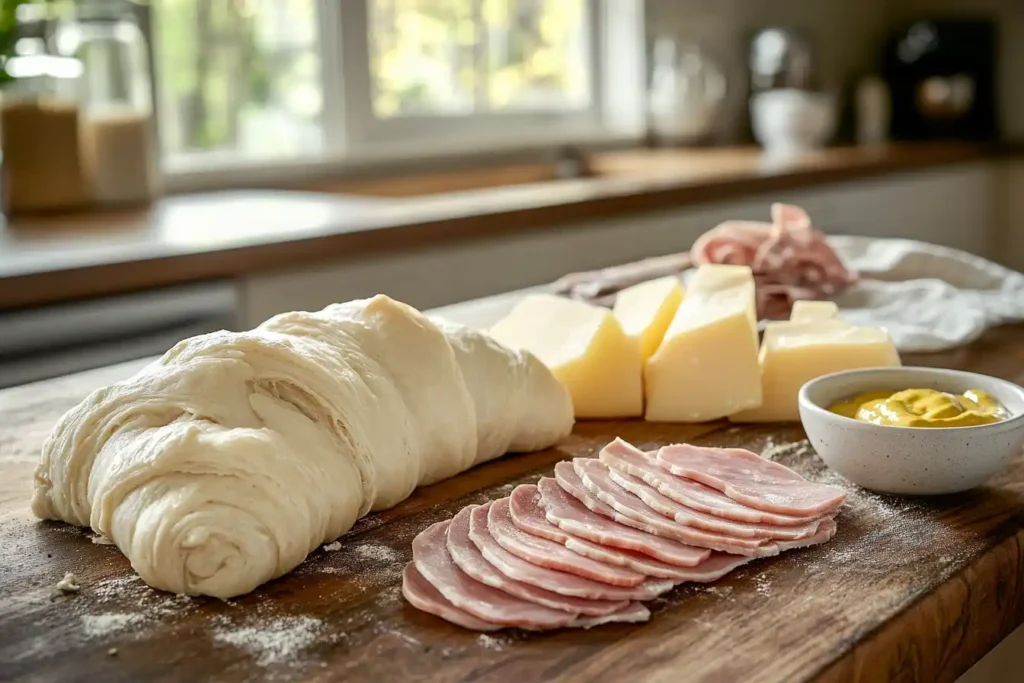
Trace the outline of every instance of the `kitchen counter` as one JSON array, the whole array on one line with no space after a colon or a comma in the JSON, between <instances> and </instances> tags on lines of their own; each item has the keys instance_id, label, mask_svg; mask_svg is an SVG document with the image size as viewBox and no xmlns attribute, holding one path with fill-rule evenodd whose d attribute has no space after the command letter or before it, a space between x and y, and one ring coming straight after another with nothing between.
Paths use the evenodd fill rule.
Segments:
<instances>
[{"instance_id":1,"label":"kitchen counter","mask_svg":"<svg viewBox=\"0 0 1024 683\"><path fill-rule=\"evenodd\" d=\"M467 174L469 184L446 177L443 182L392 180L322 186L319 192L239 191L168 197L146 210L107 212L15 220L0 227L0 310L31 306L194 281L238 277L285 267L302 268L320 263L460 243L512 233L518 234L586 221L739 197L758 192L775 192L878 175L983 160L999 152L994 148L952 143L890 145L878 148L836 148L785 160L774 160L755 149L642 150L599 153L592 158L593 176L569 180L544 180L544 173L496 171L495 184L507 177L507 185L487 187L480 171ZM477 189L451 191L461 185Z\"/></svg>"},{"instance_id":2,"label":"kitchen counter","mask_svg":"<svg viewBox=\"0 0 1024 683\"><path fill-rule=\"evenodd\" d=\"M502 632L483 636L462 630L406 605L399 595L400 567L410 559L410 541L417 532L467 504L493 498L549 472L556 461L589 454L616 435L646 446L688 440L705 445L745 447L766 454L814 479L844 485L813 455L799 426L662 425L633 421L582 421L559 446L539 453L502 458L419 492L395 508L366 518L341 539L342 552L315 552L293 572L233 601L176 598L142 586L117 548L93 543L88 532L64 524L34 521L27 512L31 475L42 441L60 415L94 389L132 374L142 363L130 363L0 392L0 678L43 680L246 680L277 677L320 681L451 680L650 681L700 680L784 683L854 681L953 681L1024 620L1024 456L982 489L961 495L919 500L874 495L849 486L849 505L838 518L839 534L830 544L754 562L710 586L682 586L653 602L651 623L542 634ZM972 370L1024 383L1024 326L996 328L971 346L947 353L904 357L905 362ZM79 595L60 595L53 586L69 570L84 584ZM458 318L458 306L445 310Z\"/></svg>"}]
</instances>

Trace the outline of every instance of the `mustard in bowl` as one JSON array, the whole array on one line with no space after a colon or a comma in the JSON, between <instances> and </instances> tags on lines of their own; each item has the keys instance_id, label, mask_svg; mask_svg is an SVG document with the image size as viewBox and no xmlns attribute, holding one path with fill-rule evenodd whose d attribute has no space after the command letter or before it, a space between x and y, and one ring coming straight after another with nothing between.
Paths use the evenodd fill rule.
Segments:
<instances>
[{"instance_id":1,"label":"mustard in bowl","mask_svg":"<svg viewBox=\"0 0 1024 683\"><path fill-rule=\"evenodd\" d=\"M893 494L932 495L954 493L979 486L1014 460L1024 447L1024 389L1012 382L982 374L934 368L905 366L856 369L823 376L803 384L798 398L801 420L809 441L823 461L847 480L871 490ZM889 420L903 424L885 424L875 421L881 402L894 412ZM931 425L944 424L946 428L922 428L924 419ZM984 423L955 425L956 418L966 422L980 420ZM865 420L856 417L863 407Z\"/></svg>"},{"instance_id":2,"label":"mustard in bowl","mask_svg":"<svg viewBox=\"0 0 1024 683\"><path fill-rule=\"evenodd\" d=\"M866 392L832 404L829 408L830 412L867 423L891 426L930 428L965 427L989 424L1005 419L1007 413L999 401L980 389L969 389L959 394L924 388L913 388L895 392L887 391L876 391Z\"/></svg>"}]
</instances>

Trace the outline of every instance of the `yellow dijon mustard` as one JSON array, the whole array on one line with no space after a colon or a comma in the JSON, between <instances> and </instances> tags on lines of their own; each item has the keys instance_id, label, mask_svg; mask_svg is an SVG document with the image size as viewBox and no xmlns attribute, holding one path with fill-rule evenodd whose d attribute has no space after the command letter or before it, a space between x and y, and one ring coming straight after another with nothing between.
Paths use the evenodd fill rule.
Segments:
<instances>
[{"instance_id":1,"label":"yellow dijon mustard","mask_svg":"<svg viewBox=\"0 0 1024 683\"><path fill-rule=\"evenodd\" d=\"M884 392L868 392L834 404L828 409L833 413L861 421L880 425L929 428L974 426L988 424L1003 420L1006 416L1002 407L994 398L979 390L967 390L960 396L930 389L907 389L896 393Z\"/></svg>"}]
</instances>

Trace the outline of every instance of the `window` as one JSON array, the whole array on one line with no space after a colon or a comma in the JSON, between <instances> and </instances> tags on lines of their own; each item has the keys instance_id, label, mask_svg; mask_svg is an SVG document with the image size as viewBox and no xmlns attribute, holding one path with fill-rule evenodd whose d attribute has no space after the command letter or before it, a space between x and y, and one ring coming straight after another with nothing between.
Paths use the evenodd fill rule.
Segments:
<instances>
[{"instance_id":1,"label":"window","mask_svg":"<svg viewBox=\"0 0 1024 683\"><path fill-rule=\"evenodd\" d=\"M284 166L307 168L388 156L431 154L566 142L639 133L642 75L642 25L639 0L151 0L160 138L171 176L227 167L271 175Z\"/></svg>"},{"instance_id":2,"label":"window","mask_svg":"<svg viewBox=\"0 0 1024 683\"><path fill-rule=\"evenodd\" d=\"M369 31L374 115L383 119L422 114L461 115L490 111L533 111L586 109L590 104L588 19L585 0L441 0L371 0Z\"/></svg>"},{"instance_id":3,"label":"window","mask_svg":"<svg viewBox=\"0 0 1024 683\"><path fill-rule=\"evenodd\" d=\"M317 34L317 9L315 0L154 0L155 65L161 144L165 154L174 158L202 153L259 158L296 156L322 147L322 108L321 65Z\"/></svg>"}]
</instances>

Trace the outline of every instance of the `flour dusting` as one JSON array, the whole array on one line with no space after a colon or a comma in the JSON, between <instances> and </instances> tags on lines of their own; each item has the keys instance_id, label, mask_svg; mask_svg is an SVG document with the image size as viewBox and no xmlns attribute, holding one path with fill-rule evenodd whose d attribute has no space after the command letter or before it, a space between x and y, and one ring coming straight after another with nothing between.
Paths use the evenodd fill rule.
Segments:
<instances>
[{"instance_id":1,"label":"flour dusting","mask_svg":"<svg viewBox=\"0 0 1024 683\"><path fill-rule=\"evenodd\" d=\"M322 621L305 615L298 617L279 617L257 626L232 629L222 629L214 632L213 637L215 641L238 647L247 651L255 657L257 665L262 666L292 661L299 652L313 644L322 628Z\"/></svg>"},{"instance_id":2,"label":"flour dusting","mask_svg":"<svg viewBox=\"0 0 1024 683\"><path fill-rule=\"evenodd\" d=\"M90 537L93 544L100 545L114 545L113 541L102 535L98 534Z\"/></svg>"},{"instance_id":3,"label":"flour dusting","mask_svg":"<svg viewBox=\"0 0 1024 683\"><path fill-rule=\"evenodd\" d=\"M504 648L504 643L496 637L486 634L481 634L478 638L478 643L486 649L497 651L502 651Z\"/></svg>"},{"instance_id":4,"label":"flour dusting","mask_svg":"<svg viewBox=\"0 0 1024 683\"><path fill-rule=\"evenodd\" d=\"M147 619L142 614L120 613L103 613L105 614L85 615L81 617L81 625L87 638L95 638L113 634L141 624Z\"/></svg>"},{"instance_id":5,"label":"flour dusting","mask_svg":"<svg viewBox=\"0 0 1024 683\"><path fill-rule=\"evenodd\" d=\"M383 545L374 544L359 545L353 549L356 554L365 559L383 562L394 562L399 560L399 554L393 549Z\"/></svg>"},{"instance_id":6,"label":"flour dusting","mask_svg":"<svg viewBox=\"0 0 1024 683\"><path fill-rule=\"evenodd\" d=\"M333 552L337 551L341 549L342 545L340 541L336 541L324 545L322 549L326 552Z\"/></svg>"}]
</instances>

